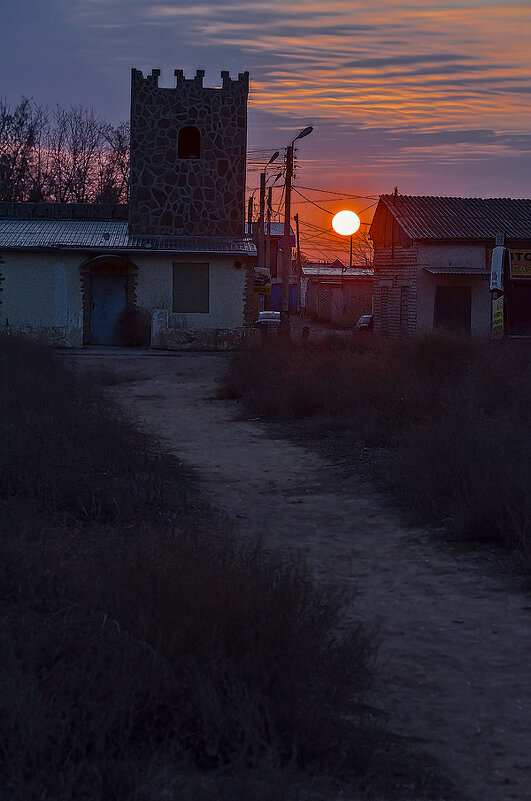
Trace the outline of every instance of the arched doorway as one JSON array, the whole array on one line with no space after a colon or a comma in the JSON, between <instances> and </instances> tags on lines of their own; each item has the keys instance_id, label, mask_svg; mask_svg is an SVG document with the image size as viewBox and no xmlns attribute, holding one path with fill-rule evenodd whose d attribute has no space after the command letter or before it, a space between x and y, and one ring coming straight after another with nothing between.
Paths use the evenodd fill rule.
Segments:
<instances>
[{"instance_id":1,"label":"arched doorway","mask_svg":"<svg viewBox=\"0 0 531 801\"><path fill-rule=\"evenodd\" d=\"M118 345L115 329L121 313L126 309L136 305L136 285L137 267L125 257L113 255L100 255L86 261L80 268L81 272L83 299L83 344L106 345Z\"/></svg>"}]
</instances>

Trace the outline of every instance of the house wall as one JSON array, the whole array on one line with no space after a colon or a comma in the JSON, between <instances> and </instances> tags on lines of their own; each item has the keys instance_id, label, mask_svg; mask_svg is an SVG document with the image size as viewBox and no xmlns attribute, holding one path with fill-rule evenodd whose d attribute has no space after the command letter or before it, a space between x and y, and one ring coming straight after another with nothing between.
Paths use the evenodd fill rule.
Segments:
<instances>
[{"instance_id":1,"label":"house wall","mask_svg":"<svg viewBox=\"0 0 531 801\"><path fill-rule=\"evenodd\" d=\"M355 324L362 314L370 314L372 310L372 297L373 283L372 279L338 279L337 283L331 282L329 278L320 280L319 277L313 276L307 279L307 287L305 295L306 307L306 313L311 317L315 317L324 322L329 322L338 326Z\"/></svg>"},{"instance_id":2,"label":"house wall","mask_svg":"<svg viewBox=\"0 0 531 801\"><path fill-rule=\"evenodd\" d=\"M417 331L418 253L418 245L413 242L408 248L397 245L386 247L375 247L374 262L373 311L375 332L383 336L397 338Z\"/></svg>"},{"instance_id":3,"label":"house wall","mask_svg":"<svg viewBox=\"0 0 531 801\"><path fill-rule=\"evenodd\" d=\"M83 343L83 317L79 266L80 262L79 255L61 252L30 252L22 253L11 251L2 253L0 269L3 278L0 299L0 325L3 329L14 330L40 338L52 345L60 347L81 347Z\"/></svg>"},{"instance_id":4,"label":"house wall","mask_svg":"<svg viewBox=\"0 0 531 801\"><path fill-rule=\"evenodd\" d=\"M244 325L244 296L246 284L246 270L243 262L241 267L236 267L234 257L212 257L200 256L157 258L157 257L134 259L139 269L137 281L137 304L152 311L163 311L169 314L171 327L195 331L203 329L228 328L237 328ZM173 264L179 261L190 263L209 264L209 313L173 313Z\"/></svg>"},{"instance_id":5,"label":"house wall","mask_svg":"<svg viewBox=\"0 0 531 801\"><path fill-rule=\"evenodd\" d=\"M455 269L486 270L486 251L484 245L426 245L420 244L418 252L418 283L417 330L426 332L433 331L435 322L434 316L436 287L441 286L467 286L471 288L471 334L475 336L489 336L491 332L491 300L488 276L438 274L429 273L425 268Z\"/></svg>"},{"instance_id":6,"label":"house wall","mask_svg":"<svg viewBox=\"0 0 531 801\"><path fill-rule=\"evenodd\" d=\"M129 260L134 264L134 290L129 301L149 311L156 320L153 324L153 348L178 347L180 342L190 346L196 340L200 345L201 335L207 342L231 342L234 346L241 338L243 329L250 326L255 317L254 309L253 270L251 263L239 262L232 257L149 255L132 253ZM83 334L83 308L90 279L90 264L86 254L58 252L13 252L2 253L0 265L0 327L23 332L59 347L81 347L87 340L88 325L85 319L85 338ZM173 294L173 263L179 261L209 263L209 313L174 314L172 310Z\"/></svg>"},{"instance_id":7,"label":"house wall","mask_svg":"<svg viewBox=\"0 0 531 801\"><path fill-rule=\"evenodd\" d=\"M455 269L486 270L486 253L484 245L461 245L427 244L412 242L409 247L375 247L374 267L375 271L373 308L375 332L395 338L418 331L426 333L434 330L435 295L437 286L470 286L472 303L471 312L471 334L479 336L489 336L491 328L491 301L487 275L479 276L445 273L432 274L427 269Z\"/></svg>"}]
</instances>

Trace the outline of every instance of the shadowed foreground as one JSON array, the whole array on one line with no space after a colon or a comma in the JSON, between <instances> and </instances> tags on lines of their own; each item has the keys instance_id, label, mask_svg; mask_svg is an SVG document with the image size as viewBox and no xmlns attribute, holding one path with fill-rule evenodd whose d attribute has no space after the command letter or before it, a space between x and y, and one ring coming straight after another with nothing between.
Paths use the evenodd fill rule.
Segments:
<instances>
[{"instance_id":1,"label":"shadowed foreground","mask_svg":"<svg viewBox=\"0 0 531 801\"><path fill-rule=\"evenodd\" d=\"M231 357L223 354L138 354L121 352L90 355L87 351L77 357L80 366L99 365L113 370L116 383L108 390L140 423L163 437L163 442L201 472L204 497L226 512L247 538L305 556L317 576L354 588L353 616L380 624L382 670L372 692L374 717L399 735L409 737L412 748L435 755L457 787L457 798L484 801L529 800L529 736L531 721L528 688L528 666L531 662L530 605L527 595L514 587L514 577L501 573L497 550L447 543L425 529L404 527L378 493L336 464L295 443L271 437L271 430L257 419L241 419L242 411L238 401L216 399L218 383ZM394 775L395 788L390 797L415 797L405 775ZM443 789L426 789L423 799L450 798Z\"/></svg>"}]
</instances>

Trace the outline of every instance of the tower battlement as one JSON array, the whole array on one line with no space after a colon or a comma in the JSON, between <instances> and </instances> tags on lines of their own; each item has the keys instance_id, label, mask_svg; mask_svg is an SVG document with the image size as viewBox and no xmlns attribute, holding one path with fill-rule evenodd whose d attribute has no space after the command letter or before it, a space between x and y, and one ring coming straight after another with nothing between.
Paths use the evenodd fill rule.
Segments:
<instances>
[{"instance_id":1,"label":"tower battlement","mask_svg":"<svg viewBox=\"0 0 531 801\"><path fill-rule=\"evenodd\" d=\"M203 87L204 70L197 70L194 77L186 78L183 70L175 69L175 86L171 88L158 87L160 70L154 69L145 78L141 70L133 69L131 85L131 171L129 228L134 234L241 236L244 229L247 120L247 99L249 88L249 73L241 73L233 81L228 71L221 72L222 86L215 88Z\"/></svg>"},{"instance_id":2,"label":"tower battlement","mask_svg":"<svg viewBox=\"0 0 531 801\"><path fill-rule=\"evenodd\" d=\"M229 71L221 71L221 75L222 83L221 87L204 87L203 83L205 71L198 69L194 77L190 78L186 78L182 69L174 69L175 83L175 89L203 89L207 91L217 92L228 91L232 93L237 92L247 95L249 90L249 72L238 73L237 79L231 79ZM165 89L157 84L161 73L160 69L152 69L150 75L144 76L141 70L134 68L132 70L132 86L140 87L142 84L159 89Z\"/></svg>"}]
</instances>

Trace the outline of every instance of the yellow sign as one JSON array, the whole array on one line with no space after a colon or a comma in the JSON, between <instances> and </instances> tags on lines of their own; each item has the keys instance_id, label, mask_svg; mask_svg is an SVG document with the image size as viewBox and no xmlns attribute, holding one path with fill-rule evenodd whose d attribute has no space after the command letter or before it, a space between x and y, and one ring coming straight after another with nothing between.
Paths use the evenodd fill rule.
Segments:
<instances>
[{"instance_id":1,"label":"yellow sign","mask_svg":"<svg viewBox=\"0 0 531 801\"><path fill-rule=\"evenodd\" d=\"M511 274L513 278L531 278L531 250L523 250L511 249Z\"/></svg>"},{"instance_id":2,"label":"yellow sign","mask_svg":"<svg viewBox=\"0 0 531 801\"><path fill-rule=\"evenodd\" d=\"M511 277L518 279L531 279L531 249L510 249L511 259ZM487 270L491 268L492 249L487 249Z\"/></svg>"},{"instance_id":3,"label":"yellow sign","mask_svg":"<svg viewBox=\"0 0 531 801\"><path fill-rule=\"evenodd\" d=\"M254 289L255 293L260 294L271 296L271 285L261 286L257 286L255 285Z\"/></svg>"},{"instance_id":4,"label":"yellow sign","mask_svg":"<svg viewBox=\"0 0 531 801\"><path fill-rule=\"evenodd\" d=\"M497 298L493 298L492 303L492 337L497 339L503 337L504 333L504 295Z\"/></svg>"}]
</instances>

